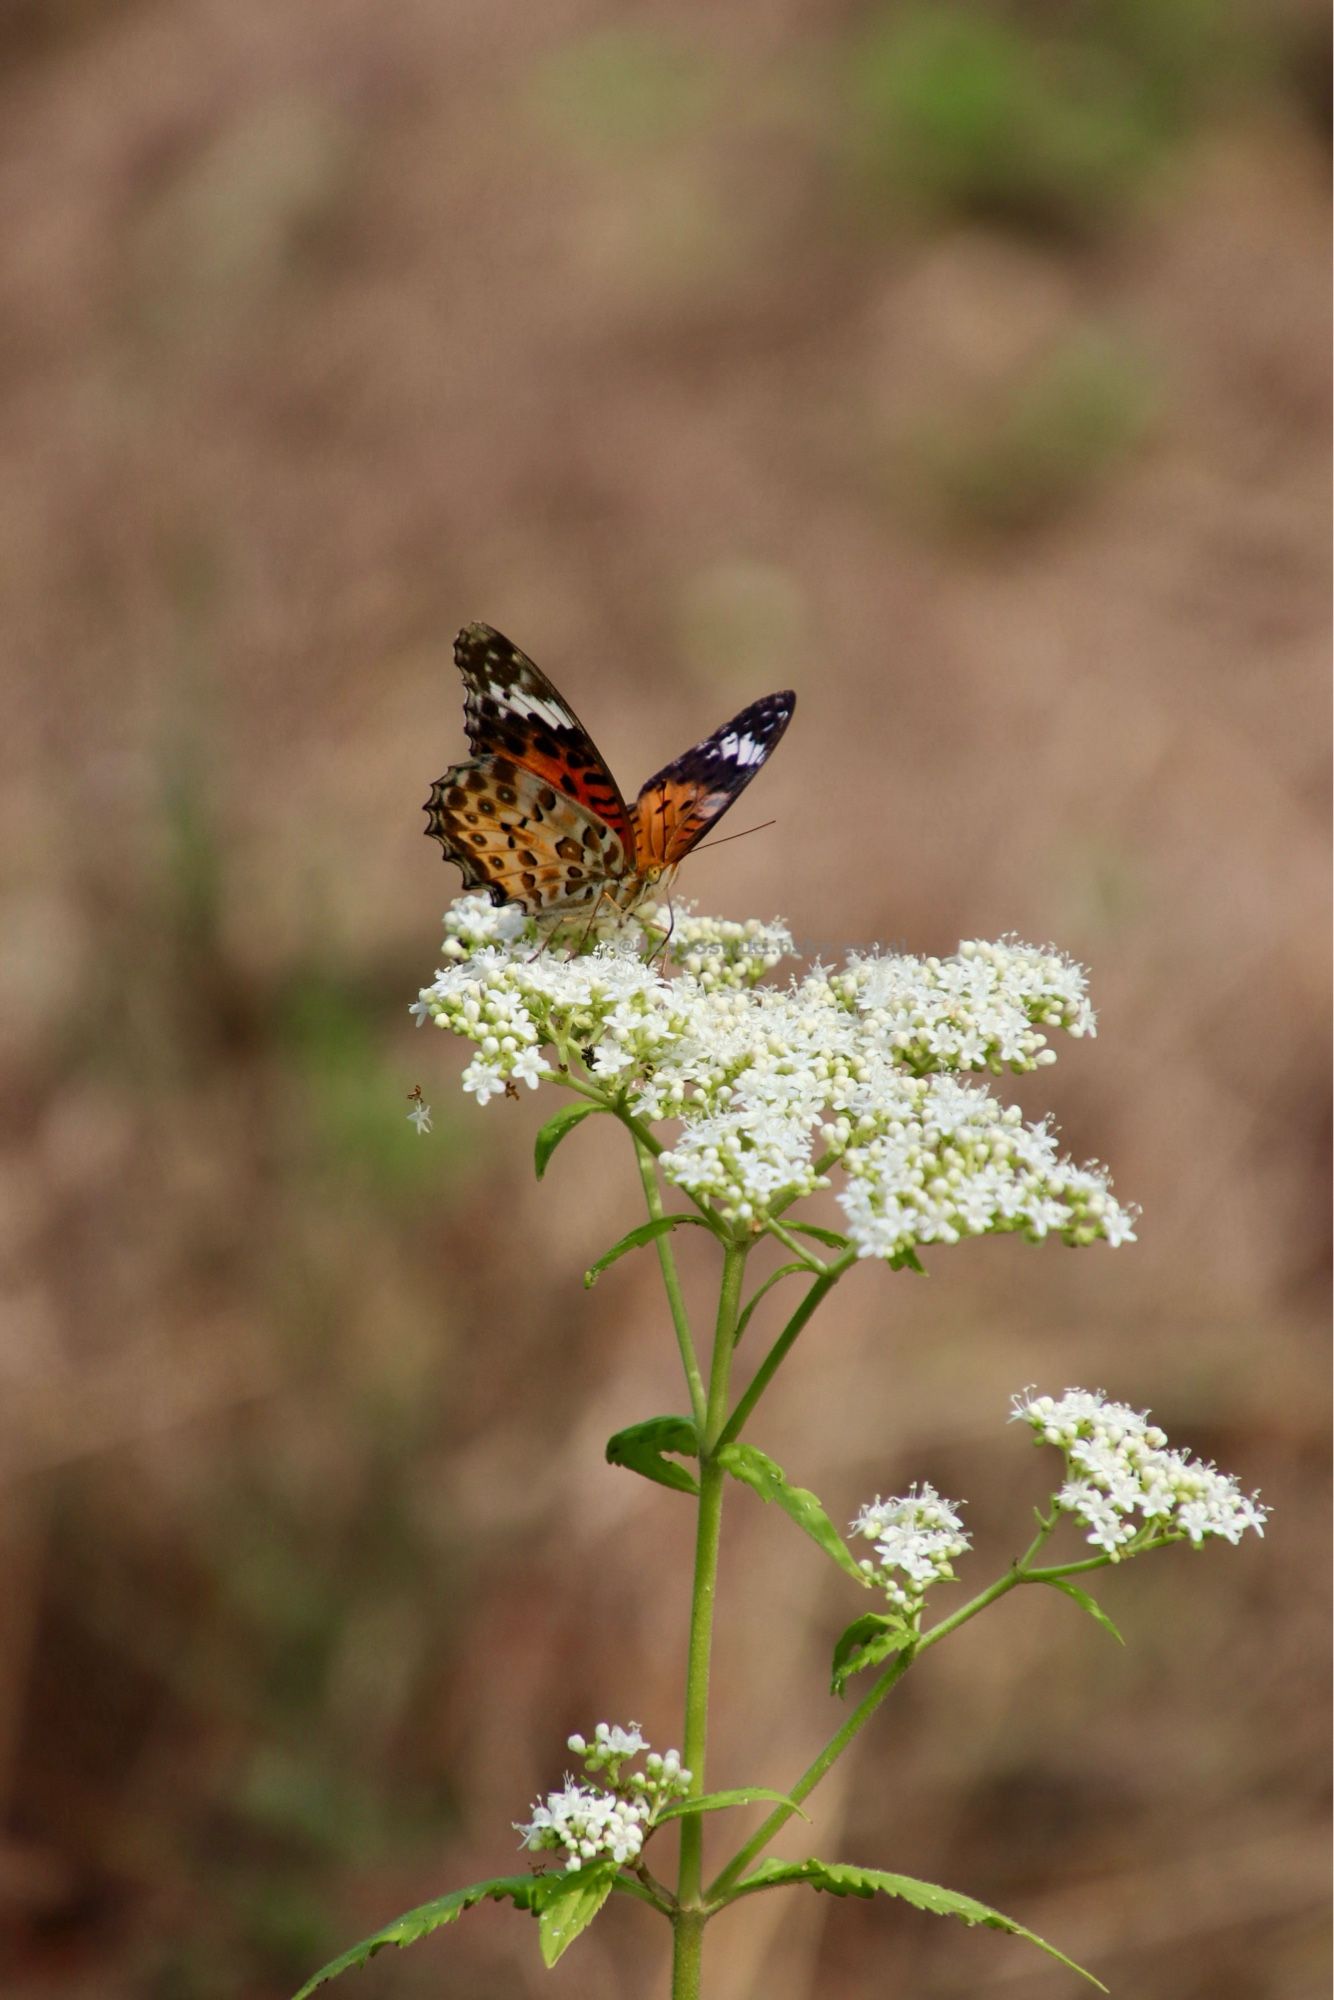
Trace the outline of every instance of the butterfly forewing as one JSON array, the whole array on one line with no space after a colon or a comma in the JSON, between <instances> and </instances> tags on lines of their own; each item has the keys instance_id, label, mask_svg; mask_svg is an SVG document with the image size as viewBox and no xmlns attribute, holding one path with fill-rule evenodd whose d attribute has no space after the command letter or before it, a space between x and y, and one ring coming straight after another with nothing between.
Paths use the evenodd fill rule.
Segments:
<instances>
[{"instance_id":1,"label":"butterfly forewing","mask_svg":"<svg viewBox=\"0 0 1334 2000\"><path fill-rule=\"evenodd\" d=\"M476 758L504 755L601 820L619 837L628 860L633 847L629 814L615 780L577 716L541 670L508 639L483 623L464 626L455 640L455 658L465 685L465 727Z\"/></svg>"},{"instance_id":2,"label":"butterfly forewing","mask_svg":"<svg viewBox=\"0 0 1334 2000\"><path fill-rule=\"evenodd\" d=\"M718 730L654 775L641 789L634 810L636 867L673 868L717 821L742 792L777 744L795 709L795 694L787 690L767 696L747 707Z\"/></svg>"}]
</instances>

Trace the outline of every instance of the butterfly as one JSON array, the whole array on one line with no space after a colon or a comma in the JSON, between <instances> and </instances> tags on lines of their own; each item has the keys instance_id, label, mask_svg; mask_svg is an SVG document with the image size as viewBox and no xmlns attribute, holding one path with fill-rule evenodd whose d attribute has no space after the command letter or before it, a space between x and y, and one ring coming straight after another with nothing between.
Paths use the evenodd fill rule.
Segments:
<instances>
[{"instance_id":1,"label":"butterfly","mask_svg":"<svg viewBox=\"0 0 1334 2000\"><path fill-rule=\"evenodd\" d=\"M448 770L431 786L425 831L461 869L465 890L486 889L494 903L516 903L533 917L610 908L624 915L669 881L677 866L742 792L777 744L795 709L793 692L766 695L649 779L629 808L600 753L568 704L538 667L506 638L484 623L463 627L453 647L465 689L465 726L473 756Z\"/></svg>"}]
</instances>

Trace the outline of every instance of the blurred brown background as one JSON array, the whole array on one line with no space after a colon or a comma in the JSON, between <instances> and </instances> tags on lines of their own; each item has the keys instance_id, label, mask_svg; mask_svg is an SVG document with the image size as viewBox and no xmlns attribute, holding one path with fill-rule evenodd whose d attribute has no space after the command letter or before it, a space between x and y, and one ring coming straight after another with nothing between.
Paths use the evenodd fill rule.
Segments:
<instances>
[{"instance_id":1,"label":"blurred brown background","mask_svg":"<svg viewBox=\"0 0 1334 2000\"><path fill-rule=\"evenodd\" d=\"M457 878L421 838L420 800L463 743L451 634L480 616L532 651L586 716L627 787L756 694L795 685L798 719L744 810L774 829L695 863L683 888L720 914L783 914L812 951L879 939L924 952L1012 929L1088 961L1102 1029L1017 1093L1145 1208L1140 1244L1113 1254L987 1242L931 1259L931 1282L859 1269L807 1335L753 1433L838 1516L917 1477L969 1499L979 1581L1018 1546L1045 1467L1003 1420L1015 1387L1105 1386L1262 1490L1277 1511L1266 1543L1158 1558L1104 1585L1125 1653L1063 1602L1010 1602L922 1665L786 1848L907 1870L993 1900L1146 2000L1324 1994L1327 361L1324 10L1303 0L1129 0L526 7L509 0L12 0L0 19L0 573L11 663L3 700L4 1315L0 1346L0 1987L15 1999L266 2000L405 1905L517 1863L510 1822L561 1775L569 1729L636 1717L660 1747L679 1739L688 1509L600 1460L609 1431L682 1400L652 1259L627 1260L586 1295L582 1268L640 1215L633 1172L600 1129L572 1138L539 1191L529 1165L538 1102L475 1108L457 1093L458 1049L409 1025ZM833 1725L827 1649L855 1609L820 1555L738 1490L727 1519L713 1783L789 1782ZM718 1996L1067 1995L1075 1984L1019 1945L907 1912L794 1895L756 1900L709 1935ZM356 1977L358 1995L645 1995L664 1991L666 1928L618 1904L551 1976L527 1920L493 1909ZM429 1142L404 1121L414 1082L436 1108Z\"/></svg>"}]
</instances>

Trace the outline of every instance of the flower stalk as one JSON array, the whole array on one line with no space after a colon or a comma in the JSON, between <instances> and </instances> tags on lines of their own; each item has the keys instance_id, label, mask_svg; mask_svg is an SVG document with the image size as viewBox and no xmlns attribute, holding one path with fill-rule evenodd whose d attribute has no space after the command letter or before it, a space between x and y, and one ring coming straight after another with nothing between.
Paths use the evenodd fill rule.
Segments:
<instances>
[{"instance_id":1,"label":"flower stalk","mask_svg":"<svg viewBox=\"0 0 1334 2000\"><path fill-rule=\"evenodd\" d=\"M973 1236L1009 1233L1081 1247L1133 1242L1135 1213L1115 1200L1106 1171L1064 1157L1047 1122L1029 1123L978 1079L1030 1072L1054 1060L1051 1035L1095 1032L1081 967L1012 940L964 943L950 959L855 953L840 968L813 967L785 987L762 983L791 947L783 926L676 917L673 975L661 965L662 927L647 910L610 941L573 955L536 938L519 911L465 896L447 914L443 967L411 1011L470 1044L462 1087L482 1104L548 1085L573 1095L537 1138L538 1173L590 1113L616 1117L631 1141L648 1218L591 1266L588 1283L627 1251L653 1243L691 1414L652 1417L615 1434L607 1458L691 1500L696 1510L681 1752L654 1753L636 1723L568 1738L584 1772L534 1804L521 1844L549 1868L472 1885L409 1913L317 1974L298 1997L387 1944L407 1944L484 1899L511 1901L535 1914L545 1962L557 1960L616 1891L667 1917L673 1932L672 2000L702 2000L704 1927L734 1900L775 1887L806 1884L842 1895L882 1894L1021 1938L1096 1985L1098 1981L1018 1922L954 1890L855 1864L767 1859L767 1850L924 1654L1024 1585L1058 1590L1119 1639L1105 1611L1074 1581L1166 1547L1262 1534L1267 1510L1229 1476L1173 1447L1147 1414L1086 1390L1015 1397L1011 1417L1062 1458L1062 1475L1023 1554L954 1612L929 1621L927 1600L970 1549L960 1509L925 1480L861 1505L845 1538L820 1502L743 1434L818 1308L856 1263L881 1263L911 1282L920 1257ZM832 1692L865 1675L862 1698L788 1788L707 1793L711 1679L725 1494L732 1480L775 1504L837 1567L864 1607L832 1646ZM706 1226L722 1260L706 1380L671 1240L684 1223ZM740 1336L787 1276L806 1285L734 1402L732 1381ZM770 1811L711 1878L704 1873L705 1821L762 1801ZM675 1890L649 1871L647 1845L667 1822L681 1823ZM745 1296L749 1252L768 1236L790 1258ZM829 1189L842 1212L840 1229L808 1218L800 1204ZM1090 1552L1050 1560L1048 1547L1060 1531L1081 1533ZM431 1121L417 1091L411 1118L425 1136Z\"/></svg>"}]
</instances>

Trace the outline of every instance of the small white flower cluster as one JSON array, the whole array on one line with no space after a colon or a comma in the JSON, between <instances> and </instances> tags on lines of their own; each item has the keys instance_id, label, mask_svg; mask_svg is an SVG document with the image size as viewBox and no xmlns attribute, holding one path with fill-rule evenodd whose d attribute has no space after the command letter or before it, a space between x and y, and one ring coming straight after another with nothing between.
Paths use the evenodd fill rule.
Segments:
<instances>
[{"instance_id":1,"label":"small white flower cluster","mask_svg":"<svg viewBox=\"0 0 1334 2000\"><path fill-rule=\"evenodd\" d=\"M656 905L639 913L639 921L652 936L665 938L673 963L705 992L722 987L749 989L795 951L791 935L785 924L754 919L735 921L675 912L674 918Z\"/></svg>"},{"instance_id":2,"label":"small white flower cluster","mask_svg":"<svg viewBox=\"0 0 1334 2000\"><path fill-rule=\"evenodd\" d=\"M750 1221L768 1212L779 1199L785 1203L828 1183L816 1170L810 1154L810 1133L814 1121L757 1108L742 1118L731 1111L688 1121L678 1143L659 1160L665 1174L673 1184L714 1201L727 1219Z\"/></svg>"},{"instance_id":3,"label":"small white flower cluster","mask_svg":"<svg viewBox=\"0 0 1334 2000\"><path fill-rule=\"evenodd\" d=\"M462 1083L480 1102L566 1070L609 1086L642 1121L681 1120L681 1132L661 1157L665 1176L731 1221L758 1226L792 1201L825 1186L836 1163L848 1177L840 1193L849 1237L862 1255L901 1260L914 1246L995 1231L1020 1231L1033 1240L1056 1234L1069 1244L1133 1241L1133 1216L1114 1201L1104 1171L1063 1159L1046 1125L1031 1125L959 1075L959 1070L1024 1069L1050 1059L1044 1029L1093 1032L1082 971L1061 957L1012 942L965 945L955 959L856 958L838 973L816 966L783 989L754 983L792 947L784 927L679 916L670 943L672 977L639 947L663 936L646 922L581 956L565 957L553 943L537 950L520 914L473 896L456 903L448 926L447 964L410 1011L469 1040L475 1049Z\"/></svg>"},{"instance_id":4,"label":"small white flower cluster","mask_svg":"<svg viewBox=\"0 0 1334 2000\"><path fill-rule=\"evenodd\" d=\"M1199 1547L1206 1537L1219 1536L1236 1545L1248 1529L1262 1536L1269 1511L1254 1494L1244 1495L1236 1479L1168 1444L1165 1433L1141 1412L1106 1399L1102 1393L1071 1389L1060 1399L1028 1393L1014 1398L1013 1417L1029 1424L1039 1444L1054 1444L1064 1453L1071 1476L1056 1496L1057 1506L1075 1516L1088 1529L1087 1540L1117 1559L1134 1543L1186 1540Z\"/></svg>"},{"instance_id":5,"label":"small white flower cluster","mask_svg":"<svg viewBox=\"0 0 1334 2000\"><path fill-rule=\"evenodd\" d=\"M838 1197L860 1255L894 1258L923 1243L952 1242L983 1233L1020 1232L1034 1242L1053 1234L1075 1247L1101 1239L1113 1245L1134 1240L1133 1216L1112 1197L1106 1175L1096 1166L1077 1167L1061 1155L1047 1125L1026 1123L1017 1107L1000 1105L988 1092L949 1076L899 1077L881 1081L873 1101L864 1103L857 1127L846 1121L825 1131L830 1142L840 1145L848 1183Z\"/></svg>"},{"instance_id":6,"label":"small white flower cluster","mask_svg":"<svg viewBox=\"0 0 1334 2000\"><path fill-rule=\"evenodd\" d=\"M591 1747L582 1735L571 1735L567 1746L581 1757L587 1778L606 1773L603 1785L582 1784L568 1777L563 1789L534 1804L531 1822L514 1824L527 1850L563 1852L565 1870L574 1872L590 1862L609 1857L619 1865L635 1861L660 1809L688 1793L691 1777L674 1748L663 1755L652 1752L635 1722L626 1727L599 1723ZM622 1774L622 1765L641 1752L647 1752L644 1770Z\"/></svg>"},{"instance_id":7,"label":"small white flower cluster","mask_svg":"<svg viewBox=\"0 0 1334 2000\"><path fill-rule=\"evenodd\" d=\"M957 1510L963 1503L946 1502L929 1483L913 1484L907 1495L865 1504L849 1527L852 1536L875 1542L877 1560L863 1559L859 1566L886 1594L891 1604L911 1615L919 1606L926 1590L935 1582L954 1579L953 1560L971 1547Z\"/></svg>"},{"instance_id":8,"label":"small white flower cluster","mask_svg":"<svg viewBox=\"0 0 1334 2000\"><path fill-rule=\"evenodd\" d=\"M486 894L468 894L457 899L445 912L443 918L444 938L442 952L447 961L457 963L463 961L485 947L514 945L530 934L529 918L518 904L495 905Z\"/></svg>"},{"instance_id":9,"label":"small white flower cluster","mask_svg":"<svg viewBox=\"0 0 1334 2000\"><path fill-rule=\"evenodd\" d=\"M831 982L840 999L860 1016L904 1067L916 1074L946 1070L1024 1072L1057 1060L1042 1029L1060 1029L1076 1037L1096 1034L1096 1020L1087 996L1084 970L1057 952L1037 950L1011 937L997 942L965 941L952 959L875 954L855 956Z\"/></svg>"}]
</instances>

